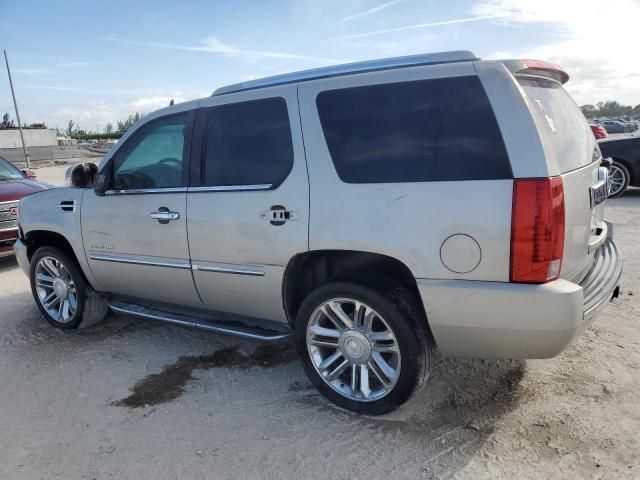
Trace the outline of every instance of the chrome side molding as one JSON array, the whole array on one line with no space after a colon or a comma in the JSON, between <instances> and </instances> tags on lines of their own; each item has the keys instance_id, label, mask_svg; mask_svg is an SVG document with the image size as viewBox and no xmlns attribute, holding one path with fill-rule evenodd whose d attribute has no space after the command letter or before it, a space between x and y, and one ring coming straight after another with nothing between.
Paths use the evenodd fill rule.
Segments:
<instances>
[{"instance_id":1,"label":"chrome side molding","mask_svg":"<svg viewBox=\"0 0 640 480\"><path fill-rule=\"evenodd\" d=\"M268 190L272 188L273 184L257 184L253 185L233 185L211 186L183 187L155 188L119 190L111 189L104 192L105 195L131 195L148 194L171 193L179 193L216 192L247 191L253 191Z\"/></svg>"},{"instance_id":2,"label":"chrome side molding","mask_svg":"<svg viewBox=\"0 0 640 480\"><path fill-rule=\"evenodd\" d=\"M258 184L254 185L234 185L212 186L207 186L189 187L187 192L217 192L240 191L251 191L268 190L272 188L272 184Z\"/></svg>"},{"instance_id":3,"label":"chrome side molding","mask_svg":"<svg viewBox=\"0 0 640 480\"><path fill-rule=\"evenodd\" d=\"M226 265L204 264L194 264L192 266L192 270L195 271L214 272L254 276L265 276L265 271L259 267L238 265L230 266Z\"/></svg>"},{"instance_id":4,"label":"chrome side molding","mask_svg":"<svg viewBox=\"0 0 640 480\"><path fill-rule=\"evenodd\" d=\"M119 263L142 265L151 266L156 266L172 268L190 269L191 265L188 261L177 259L146 257L121 255L91 251L89 252L89 258L93 260L100 261Z\"/></svg>"},{"instance_id":5,"label":"chrome side molding","mask_svg":"<svg viewBox=\"0 0 640 480\"><path fill-rule=\"evenodd\" d=\"M186 269L191 269L195 271L211 272L242 275L255 276L261 277L265 276L265 270L259 266L247 265L235 265L204 263L191 263L185 259L179 259L148 257L133 255L116 254L92 250L88 252L90 260L109 262L140 265L151 266ZM91 248L111 249L114 247L109 244L98 244L92 243Z\"/></svg>"}]
</instances>

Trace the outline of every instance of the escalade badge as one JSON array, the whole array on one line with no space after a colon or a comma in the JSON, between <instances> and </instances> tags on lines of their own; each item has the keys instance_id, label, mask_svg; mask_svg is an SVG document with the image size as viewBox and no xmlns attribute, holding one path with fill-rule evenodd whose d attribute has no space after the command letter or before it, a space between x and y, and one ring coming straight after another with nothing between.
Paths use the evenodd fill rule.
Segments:
<instances>
[{"instance_id":1,"label":"escalade badge","mask_svg":"<svg viewBox=\"0 0 640 480\"><path fill-rule=\"evenodd\" d=\"M113 247L111 244L107 244L91 243L90 246L90 248L95 249L113 249Z\"/></svg>"},{"instance_id":2,"label":"escalade badge","mask_svg":"<svg viewBox=\"0 0 640 480\"><path fill-rule=\"evenodd\" d=\"M11 216L17 216L18 212L18 207L10 207L9 212Z\"/></svg>"}]
</instances>

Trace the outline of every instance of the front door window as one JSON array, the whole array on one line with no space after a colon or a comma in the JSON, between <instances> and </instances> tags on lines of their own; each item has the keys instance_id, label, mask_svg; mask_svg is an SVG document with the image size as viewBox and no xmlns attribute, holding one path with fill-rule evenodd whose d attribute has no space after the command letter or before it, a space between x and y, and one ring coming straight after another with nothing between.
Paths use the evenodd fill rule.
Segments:
<instances>
[{"instance_id":1,"label":"front door window","mask_svg":"<svg viewBox=\"0 0 640 480\"><path fill-rule=\"evenodd\" d=\"M113 189L120 190L163 188L179 187L183 185L183 165L185 145L185 134L187 122L187 114L180 114L153 121L146 125L132 138L123 146L124 150L118 153L114 163L113 180Z\"/></svg>"}]
</instances>

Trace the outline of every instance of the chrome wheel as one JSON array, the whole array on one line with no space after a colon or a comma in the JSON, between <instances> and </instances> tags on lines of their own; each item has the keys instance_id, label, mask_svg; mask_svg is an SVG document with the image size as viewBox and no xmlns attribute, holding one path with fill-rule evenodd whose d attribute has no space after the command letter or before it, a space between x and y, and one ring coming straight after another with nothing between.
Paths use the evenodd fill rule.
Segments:
<instances>
[{"instance_id":1,"label":"chrome wheel","mask_svg":"<svg viewBox=\"0 0 640 480\"><path fill-rule=\"evenodd\" d=\"M626 173L619 167L615 165L609 166L609 196L614 196L620 194L625 187L627 183Z\"/></svg>"},{"instance_id":2,"label":"chrome wheel","mask_svg":"<svg viewBox=\"0 0 640 480\"><path fill-rule=\"evenodd\" d=\"M383 318L370 306L357 300L348 298L333 298L322 303L313 312L307 327L306 337L308 353L318 375L334 390L348 399L363 402L369 402L381 399L392 391L398 381L401 365L401 356L398 342L392 330Z\"/></svg>"},{"instance_id":3,"label":"chrome wheel","mask_svg":"<svg viewBox=\"0 0 640 480\"><path fill-rule=\"evenodd\" d=\"M77 310L77 297L76 288L69 272L62 262L51 256L46 256L39 259L34 270L36 294L42 306L48 315L55 321L59 323L69 323L73 318Z\"/></svg>"}]
</instances>

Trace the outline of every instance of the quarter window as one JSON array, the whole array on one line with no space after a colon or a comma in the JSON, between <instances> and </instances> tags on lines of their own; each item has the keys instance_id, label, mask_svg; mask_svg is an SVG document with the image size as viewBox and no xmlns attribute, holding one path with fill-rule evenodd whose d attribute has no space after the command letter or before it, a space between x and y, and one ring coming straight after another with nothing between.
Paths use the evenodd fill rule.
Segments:
<instances>
[{"instance_id":1,"label":"quarter window","mask_svg":"<svg viewBox=\"0 0 640 480\"><path fill-rule=\"evenodd\" d=\"M187 126L187 114L179 114L156 120L144 126L123 146L122 154L117 154L114 164L113 185L116 190L183 187L183 166L185 146L185 134Z\"/></svg>"},{"instance_id":2,"label":"quarter window","mask_svg":"<svg viewBox=\"0 0 640 480\"><path fill-rule=\"evenodd\" d=\"M286 177L293 166L293 148L286 102L281 98L268 99L220 106L210 109L207 116L207 125L204 149L204 181L207 186L261 185L269 184L275 189Z\"/></svg>"},{"instance_id":3,"label":"quarter window","mask_svg":"<svg viewBox=\"0 0 640 480\"><path fill-rule=\"evenodd\" d=\"M474 76L448 78L375 85L325 91L317 95L317 106L324 134L336 171L342 180L349 183L383 183L499 179L512 178L510 164L496 119L486 94L478 78Z\"/></svg>"}]
</instances>

